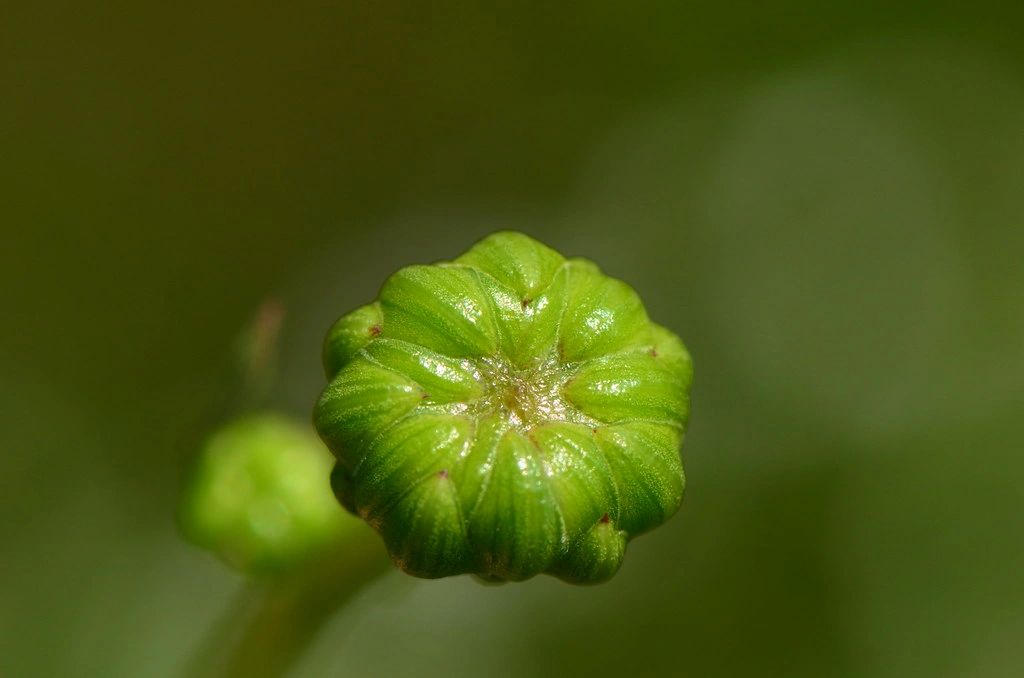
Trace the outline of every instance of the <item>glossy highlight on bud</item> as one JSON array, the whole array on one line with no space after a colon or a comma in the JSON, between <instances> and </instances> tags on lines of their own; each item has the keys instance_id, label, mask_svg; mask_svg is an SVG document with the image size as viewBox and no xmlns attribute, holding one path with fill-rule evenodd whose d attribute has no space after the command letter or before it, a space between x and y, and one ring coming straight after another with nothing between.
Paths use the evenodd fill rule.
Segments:
<instances>
[{"instance_id":1,"label":"glossy highlight on bud","mask_svg":"<svg viewBox=\"0 0 1024 678\"><path fill-rule=\"evenodd\" d=\"M672 332L650 321L636 291L584 259L570 259L516 231L489 235L455 261L405 267L387 279L377 300L338 319L325 340L323 361L329 382L313 413L316 428L337 459L331 481L339 501L381 533L392 559L409 574L430 578L471 573L491 581L518 581L546 572L574 583L596 583L616 574L629 539L664 522L676 512L683 497L684 477L679 454L688 418L692 363L686 348Z\"/></svg>"}]
</instances>

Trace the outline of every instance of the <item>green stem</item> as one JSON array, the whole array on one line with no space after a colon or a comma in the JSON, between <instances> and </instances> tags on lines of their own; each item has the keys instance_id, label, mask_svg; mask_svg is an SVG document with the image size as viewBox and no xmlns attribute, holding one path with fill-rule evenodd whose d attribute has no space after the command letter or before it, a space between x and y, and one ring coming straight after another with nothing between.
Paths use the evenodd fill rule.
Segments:
<instances>
[{"instance_id":1,"label":"green stem","mask_svg":"<svg viewBox=\"0 0 1024 678\"><path fill-rule=\"evenodd\" d=\"M256 590L247 592L246 600L231 609L229 617L197 658L202 667L200 671L188 674L227 678L271 678L284 675L308 647L329 617L348 602L356 593L390 567L373 530L365 529L345 541L343 547L318 561L314 566L285 580L260 585ZM248 618L242 623L236 614ZM239 633L238 624L244 624Z\"/></svg>"}]
</instances>

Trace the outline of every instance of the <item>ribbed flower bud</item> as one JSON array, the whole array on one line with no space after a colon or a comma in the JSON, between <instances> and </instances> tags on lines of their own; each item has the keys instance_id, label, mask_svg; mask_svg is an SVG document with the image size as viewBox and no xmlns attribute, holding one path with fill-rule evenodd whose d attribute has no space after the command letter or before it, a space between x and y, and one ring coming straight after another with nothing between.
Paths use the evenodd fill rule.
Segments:
<instances>
[{"instance_id":1,"label":"ribbed flower bud","mask_svg":"<svg viewBox=\"0 0 1024 678\"><path fill-rule=\"evenodd\" d=\"M522 580L546 572L575 583L603 582L619 569L628 539L662 523L679 508L685 482L679 454L688 415L692 362L679 338L649 320L638 295L626 284L605 275L589 260L569 259L521 233L503 232L489 236L454 261L403 268L386 280L377 301L339 319L327 336L323 358L329 381L315 410L315 426L338 460L331 481L342 504L380 532L395 563L412 575L434 578L470 572L491 580Z\"/></svg>"}]
</instances>

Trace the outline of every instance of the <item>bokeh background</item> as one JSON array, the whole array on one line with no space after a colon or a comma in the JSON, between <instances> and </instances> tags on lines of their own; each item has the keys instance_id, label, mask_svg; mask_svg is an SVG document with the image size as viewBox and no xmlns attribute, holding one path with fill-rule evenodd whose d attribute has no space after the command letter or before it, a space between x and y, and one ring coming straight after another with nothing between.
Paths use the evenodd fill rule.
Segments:
<instances>
[{"instance_id":1,"label":"bokeh background","mask_svg":"<svg viewBox=\"0 0 1024 678\"><path fill-rule=\"evenodd\" d=\"M374 297L385 276L402 265L451 257L498 227L521 229L564 252L591 258L638 289L652 316L684 336L697 364L684 507L668 525L634 542L619 576L599 588L575 588L549 578L495 588L464 578L428 582L389 572L333 617L294 671L295 676L561 676L565 675L792 676L1010 676L1024 671L1024 269L1024 47L1018 3L771 2L505 3L71 3L4 5L0 25L0 412L0 675L170 677L188 672L189 660L246 585L244 580L176 535L174 509L186 464L222 406L238 334L263 300L278 296L288 308L275 406L306 419L321 386L319 339L336 316Z\"/></svg>"}]
</instances>

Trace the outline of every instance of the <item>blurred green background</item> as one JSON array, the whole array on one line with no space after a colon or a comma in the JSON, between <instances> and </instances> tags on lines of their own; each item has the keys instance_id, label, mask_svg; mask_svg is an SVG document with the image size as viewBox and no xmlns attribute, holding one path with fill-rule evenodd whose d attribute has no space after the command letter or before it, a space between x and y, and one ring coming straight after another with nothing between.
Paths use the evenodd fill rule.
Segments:
<instances>
[{"instance_id":1,"label":"blurred green background","mask_svg":"<svg viewBox=\"0 0 1024 678\"><path fill-rule=\"evenodd\" d=\"M1024 490L1024 47L1018 3L714 3L677 3L249 3L30 3L3 6L0 24L0 278L5 295L0 348L0 675L9 676L179 676L245 582L177 537L173 516L185 465L224 402L236 336L263 299L277 295L287 306L282 377L272 404L305 419L322 385L320 339L336 316L374 297L382 279L401 265L451 257L493 229L518 228L569 254L590 257L637 288L654 318L683 335L697 363L693 415L684 457L689 482L683 509L668 525L632 543L622 572L606 586L578 589L549 578L490 588L466 578L422 582L391 571L331 620L293 675L397 676L730 675L1009 676L1024 671Z\"/></svg>"}]
</instances>

